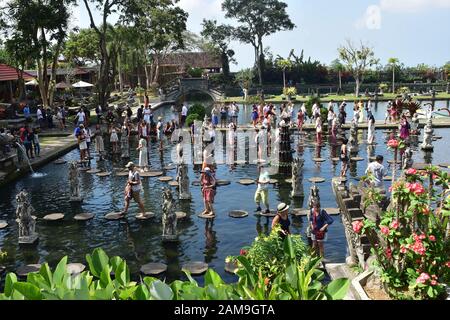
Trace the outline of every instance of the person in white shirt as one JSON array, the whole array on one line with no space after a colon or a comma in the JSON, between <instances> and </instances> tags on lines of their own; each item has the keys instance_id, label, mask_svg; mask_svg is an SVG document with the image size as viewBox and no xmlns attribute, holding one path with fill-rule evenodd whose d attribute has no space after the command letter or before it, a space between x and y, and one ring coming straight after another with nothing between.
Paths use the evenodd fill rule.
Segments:
<instances>
[{"instance_id":1,"label":"person in white shirt","mask_svg":"<svg viewBox=\"0 0 450 320\"><path fill-rule=\"evenodd\" d=\"M91 139L91 131L89 127L87 127L84 129L85 133L87 146L87 154L90 159L91 157L90 151Z\"/></svg>"},{"instance_id":2,"label":"person in white shirt","mask_svg":"<svg viewBox=\"0 0 450 320\"><path fill-rule=\"evenodd\" d=\"M77 117L77 126L79 126L81 124L85 125L86 116L83 110L84 109L80 109L78 113L77 114L76 119Z\"/></svg>"},{"instance_id":3,"label":"person in white shirt","mask_svg":"<svg viewBox=\"0 0 450 320\"><path fill-rule=\"evenodd\" d=\"M254 211L259 212L263 211L260 205L261 201L263 203L266 209L265 213L268 214L270 213L269 204L269 197L268 188L270 181L269 174L265 171L260 173L260 175L257 182L257 189L255 193L254 199L257 206L256 210Z\"/></svg>"},{"instance_id":4,"label":"person in white shirt","mask_svg":"<svg viewBox=\"0 0 450 320\"><path fill-rule=\"evenodd\" d=\"M128 179L127 184L125 190L125 207L121 214L124 216L128 213L128 210L131 199L133 199L138 203L141 213L137 217L145 217L145 208L140 198L141 186L141 179L139 173L136 168L133 162L129 162L126 167L129 171Z\"/></svg>"},{"instance_id":5,"label":"person in white shirt","mask_svg":"<svg viewBox=\"0 0 450 320\"><path fill-rule=\"evenodd\" d=\"M40 105L37 110L37 118L39 126L42 127L43 125L44 118L43 115Z\"/></svg>"},{"instance_id":6,"label":"person in white shirt","mask_svg":"<svg viewBox=\"0 0 450 320\"><path fill-rule=\"evenodd\" d=\"M375 161L369 164L367 169L366 171L366 175L370 174L372 178L372 182L374 187L377 188L384 189L384 176L386 175L386 171L383 165L382 164L384 159L382 155L378 155Z\"/></svg>"},{"instance_id":7,"label":"person in white shirt","mask_svg":"<svg viewBox=\"0 0 450 320\"><path fill-rule=\"evenodd\" d=\"M162 117L158 117L158 122L156 127L157 135L157 139L160 143L160 145L159 150L162 151L163 149L163 126Z\"/></svg>"},{"instance_id":8,"label":"person in white shirt","mask_svg":"<svg viewBox=\"0 0 450 320\"><path fill-rule=\"evenodd\" d=\"M184 127L188 112L188 108L185 102L182 107L181 114L180 128L183 128Z\"/></svg>"},{"instance_id":9,"label":"person in white shirt","mask_svg":"<svg viewBox=\"0 0 450 320\"><path fill-rule=\"evenodd\" d=\"M144 121L148 124L150 125L151 121L151 113L152 113L150 108L148 107L150 106L146 106L144 110L143 111Z\"/></svg>"}]
</instances>

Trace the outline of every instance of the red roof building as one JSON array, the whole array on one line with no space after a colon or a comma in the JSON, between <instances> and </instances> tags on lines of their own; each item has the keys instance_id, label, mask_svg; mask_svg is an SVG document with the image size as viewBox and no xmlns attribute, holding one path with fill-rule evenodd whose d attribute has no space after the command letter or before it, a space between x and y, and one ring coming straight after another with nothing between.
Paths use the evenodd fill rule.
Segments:
<instances>
[{"instance_id":1,"label":"red roof building","mask_svg":"<svg viewBox=\"0 0 450 320\"><path fill-rule=\"evenodd\" d=\"M7 81L17 81L19 77L19 71L15 68L5 64L0 64L0 82ZM30 74L24 71L23 76L23 77L25 81L29 81L35 79L35 77Z\"/></svg>"}]
</instances>

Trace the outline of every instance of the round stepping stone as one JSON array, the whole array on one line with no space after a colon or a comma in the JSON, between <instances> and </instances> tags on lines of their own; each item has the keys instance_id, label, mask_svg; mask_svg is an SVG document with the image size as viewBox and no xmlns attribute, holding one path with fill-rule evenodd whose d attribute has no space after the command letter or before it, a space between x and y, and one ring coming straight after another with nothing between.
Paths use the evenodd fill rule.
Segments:
<instances>
[{"instance_id":1,"label":"round stepping stone","mask_svg":"<svg viewBox=\"0 0 450 320\"><path fill-rule=\"evenodd\" d=\"M175 212L177 220L178 219L182 219L186 218L187 214L185 212L177 211L179 212Z\"/></svg>"},{"instance_id":2,"label":"round stepping stone","mask_svg":"<svg viewBox=\"0 0 450 320\"><path fill-rule=\"evenodd\" d=\"M110 220L119 220L125 218L125 216L120 212L111 212L113 213L109 213L104 216L105 219Z\"/></svg>"},{"instance_id":3,"label":"round stepping stone","mask_svg":"<svg viewBox=\"0 0 450 320\"><path fill-rule=\"evenodd\" d=\"M241 210L234 210L229 212L229 216L233 218L244 218L248 216L248 212Z\"/></svg>"},{"instance_id":4,"label":"round stepping stone","mask_svg":"<svg viewBox=\"0 0 450 320\"><path fill-rule=\"evenodd\" d=\"M91 170L87 170L86 173L92 174L96 174L101 172L101 170L97 169L89 169Z\"/></svg>"},{"instance_id":5,"label":"round stepping stone","mask_svg":"<svg viewBox=\"0 0 450 320\"><path fill-rule=\"evenodd\" d=\"M85 270L86 266L80 263L70 263L66 265L66 269L69 274L72 275L80 274Z\"/></svg>"},{"instance_id":6,"label":"round stepping stone","mask_svg":"<svg viewBox=\"0 0 450 320\"><path fill-rule=\"evenodd\" d=\"M83 168L79 168L79 171L84 172L86 172L92 169L89 167L81 167Z\"/></svg>"},{"instance_id":7,"label":"round stepping stone","mask_svg":"<svg viewBox=\"0 0 450 320\"><path fill-rule=\"evenodd\" d=\"M67 163L67 161L62 159L59 159L53 162L53 163L57 165L61 165Z\"/></svg>"},{"instance_id":8,"label":"round stepping stone","mask_svg":"<svg viewBox=\"0 0 450 320\"><path fill-rule=\"evenodd\" d=\"M393 131L388 130L384 130L383 133L388 134L393 133Z\"/></svg>"},{"instance_id":9,"label":"round stepping stone","mask_svg":"<svg viewBox=\"0 0 450 320\"><path fill-rule=\"evenodd\" d=\"M443 138L442 136L436 136L438 135L432 137L435 138L433 139L439 140Z\"/></svg>"},{"instance_id":10,"label":"round stepping stone","mask_svg":"<svg viewBox=\"0 0 450 320\"><path fill-rule=\"evenodd\" d=\"M40 272L39 271L41 267L41 264L28 264L30 265L25 265L18 268L16 272L16 274L20 277L25 277L30 273Z\"/></svg>"},{"instance_id":11,"label":"round stepping stone","mask_svg":"<svg viewBox=\"0 0 450 320\"><path fill-rule=\"evenodd\" d=\"M52 213L54 214L50 214L43 217L44 220L49 221L55 221L62 220L64 218L64 214L60 213Z\"/></svg>"},{"instance_id":12,"label":"round stepping stone","mask_svg":"<svg viewBox=\"0 0 450 320\"><path fill-rule=\"evenodd\" d=\"M95 215L91 213L80 213L82 214L78 214L74 216L74 219L78 221L86 221L94 218Z\"/></svg>"},{"instance_id":13,"label":"round stepping stone","mask_svg":"<svg viewBox=\"0 0 450 320\"><path fill-rule=\"evenodd\" d=\"M111 173L109 172L103 172L95 174L99 177L106 177L111 175Z\"/></svg>"},{"instance_id":14,"label":"round stepping stone","mask_svg":"<svg viewBox=\"0 0 450 320\"><path fill-rule=\"evenodd\" d=\"M241 165L245 165L247 163L246 160L238 160L234 162L236 163L234 164Z\"/></svg>"},{"instance_id":15,"label":"round stepping stone","mask_svg":"<svg viewBox=\"0 0 450 320\"><path fill-rule=\"evenodd\" d=\"M325 208L324 210L330 215L339 215L340 213L340 212L339 208Z\"/></svg>"},{"instance_id":16,"label":"round stepping stone","mask_svg":"<svg viewBox=\"0 0 450 320\"><path fill-rule=\"evenodd\" d=\"M197 180L194 180L191 184L194 186L200 186L201 184L201 182Z\"/></svg>"},{"instance_id":17,"label":"round stepping stone","mask_svg":"<svg viewBox=\"0 0 450 320\"><path fill-rule=\"evenodd\" d=\"M276 179L270 179L269 183L272 184L277 184L278 182L278 180Z\"/></svg>"},{"instance_id":18,"label":"round stepping stone","mask_svg":"<svg viewBox=\"0 0 450 320\"><path fill-rule=\"evenodd\" d=\"M225 271L229 273L234 274L239 270L237 263L233 262L227 262L229 263L225 263L225 268L224 266Z\"/></svg>"},{"instance_id":19,"label":"round stepping stone","mask_svg":"<svg viewBox=\"0 0 450 320\"><path fill-rule=\"evenodd\" d=\"M240 184L245 185L251 185L255 183L255 180L251 179L240 179L239 182Z\"/></svg>"},{"instance_id":20,"label":"round stepping stone","mask_svg":"<svg viewBox=\"0 0 450 320\"><path fill-rule=\"evenodd\" d=\"M164 175L162 171L154 171L152 172L141 172L140 175L142 177L156 177Z\"/></svg>"},{"instance_id":21,"label":"round stepping stone","mask_svg":"<svg viewBox=\"0 0 450 320\"><path fill-rule=\"evenodd\" d=\"M292 179L285 179L284 181L289 184L292 184Z\"/></svg>"},{"instance_id":22,"label":"round stepping stone","mask_svg":"<svg viewBox=\"0 0 450 320\"><path fill-rule=\"evenodd\" d=\"M232 183L228 180L217 180L217 182L216 182L218 186L224 186L229 185Z\"/></svg>"},{"instance_id":23,"label":"round stepping stone","mask_svg":"<svg viewBox=\"0 0 450 320\"><path fill-rule=\"evenodd\" d=\"M394 164L396 162L393 160L388 160L387 162L390 164ZM399 159L398 161L397 159L396 164L401 164L402 163Z\"/></svg>"},{"instance_id":24,"label":"round stepping stone","mask_svg":"<svg viewBox=\"0 0 450 320\"><path fill-rule=\"evenodd\" d=\"M156 215L155 213L151 212L147 212L143 215L136 215L136 219L139 220L147 220L155 217Z\"/></svg>"},{"instance_id":25,"label":"round stepping stone","mask_svg":"<svg viewBox=\"0 0 450 320\"><path fill-rule=\"evenodd\" d=\"M443 168L447 168L450 167L450 163L442 163L438 165Z\"/></svg>"},{"instance_id":26,"label":"round stepping stone","mask_svg":"<svg viewBox=\"0 0 450 320\"><path fill-rule=\"evenodd\" d=\"M272 211L269 213L265 213L265 211L262 211L258 213L255 215L259 215L265 217L272 218L270 217L275 217L276 215L276 211Z\"/></svg>"},{"instance_id":27,"label":"round stepping stone","mask_svg":"<svg viewBox=\"0 0 450 320\"><path fill-rule=\"evenodd\" d=\"M214 219L215 217L215 215L210 215L198 214L198 217L202 219Z\"/></svg>"},{"instance_id":28,"label":"round stepping stone","mask_svg":"<svg viewBox=\"0 0 450 320\"><path fill-rule=\"evenodd\" d=\"M190 262L183 265L182 268L188 271L193 275L200 275L204 273L208 270L208 264L203 262L198 261L196 262Z\"/></svg>"},{"instance_id":29,"label":"round stepping stone","mask_svg":"<svg viewBox=\"0 0 450 320\"><path fill-rule=\"evenodd\" d=\"M120 171L122 172L118 172L114 175L118 176L122 176L120 177L127 176L129 175L129 172L127 171Z\"/></svg>"},{"instance_id":30,"label":"round stepping stone","mask_svg":"<svg viewBox=\"0 0 450 320\"><path fill-rule=\"evenodd\" d=\"M309 212L309 209L298 208L294 208L294 210L293 208L291 214L295 216L307 216Z\"/></svg>"},{"instance_id":31,"label":"round stepping stone","mask_svg":"<svg viewBox=\"0 0 450 320\"><path fill-rule=\"evenodd\" d=\"M167 165L169 166L166 166L165 165L164 170L168 171L176 169L176 165Z\"/></svg>"},{"instance_id":32,"label":"round stepping stone","mask_svg":"<svg viewBox=\"0 0 450 320\"><path fill-rule=\"evenodd\" d=\"M140 271L142 274L150 276L151 275L158 275L167 271L167 265L162 263L149 263L142 266L141 265Z\"/></svg>"},{"instance_id":33,"label":"round stepping stone","mask_svg":"<svg viewBox=\"0 0 450 320\"><path fill-rule=\"evenodd\" d=\"M7 227L8 225L8 223L4 220L0 220L0 229L3 229Z\"/></svg>"},{"instance_id":34,"label":"round stepping stone","mask_svg":"<svg viewBox=\"0 0 450 320\"><path fill-rule=\"evenodd\" d=\"M390 176L386 176L382 179L384 179L384 181L392 181L392 177Z\"/></svg>"},{"instance_id":35,"label":"round stepping stone","mask_svg":"<svg viewBox=\"0 0 450 320\"><path fill-rule=\"evenodd\" d=\"M369 159L370 162L376 161L376 157L374 156L370 156Z\"/></svg>"},{"instance_id":36,"label":"round stepping stone","mask_svg":"<svg viewBox=\"0 0 450 320\"><path fill-rule=\"evenodd\" d=\"M159 181L164 182L168 182L173 180L173 177L167 176L162 177L158 178Z\"/></svg>"},{"instance_id":37,"label":"round stepping stone","mask_svg":"<svg viewBox=\"0 0 450 320\"><path fill-rule=\"evenodd\" d=\"M322 183L326 181L324 178L320 177L311 177L313 178L309 178L308 181L312 183Z\"/></svg>"},{"instance_id":38,"label":"round stepping stone","mask_svg":"<svg viewBox=\"0 0 450 320\"><path fill-rule=\"evenodd\" d=\"M350 160L355 162L364 161L364 158L360 157L352 157Z\"/></svg>"},{"instance_id":39,"label":"round stepping stone","mask_svg":"<svg viewBox=\"0 0 450 320\"><path fill-rule=\"evenodd\" d=\"M327 160L323 158L313 158L313 161L316 162L324 162Z\"/></svg>"},{"instance_id":40,"label":"round stepping stone","mask_svg":"<svg viewBox=\"0 0 450 320\"><path fill-rule=\"evenodd\" d=\"M416 169L417 170L425 170L428 166L429 168L430 164L422 163L415 162L414 164L413 162L412 168Z\"/></svg>"},{"instance_id":41,"label":"round stepping stone","mask_svg":"<svg viewBox=\"0 0 450 320\"><path fill-rule=\"evenodd\" d=\"M170 185L168 186L177 187L179 186L179 183L176 181L170 181L168 184Z\"/></svg>"},{"instance_id":42,"label":"round stepping stone","mask_svg":"<svg viewBox=\"0 0 450 320\"><path fill-rule=\"evenodd\" d=\"M341 159L337 157L335 158L330 159L334 162L339 162L340 160Z\"/></svg>"}]
</instances>

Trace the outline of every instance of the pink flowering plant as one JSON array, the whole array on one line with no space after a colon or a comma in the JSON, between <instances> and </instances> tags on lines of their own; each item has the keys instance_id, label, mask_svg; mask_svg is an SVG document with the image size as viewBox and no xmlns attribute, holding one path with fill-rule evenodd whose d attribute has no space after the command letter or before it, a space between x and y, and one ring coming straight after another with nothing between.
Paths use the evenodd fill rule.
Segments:
<instances>
[{"instance_id":1,"label":"pink flowering plant","mask_svg":"<svg viewBox=\"0 0 450 320\"><path fill-rule=\"evenodd\" d=\"M435 167L430 166L421 173L413 169L406 170L403 177L393 184L390 190L392 192L391 203L386 212L382 214L380 221L376 223L368 219L353 222L353 232L366 234L372 246L372 250L376 257L378 267L387 292L395 299L441 299L446 297L446 287L450 280L450 261L449 254L450 250L449 233L448 229L450 213L450 194L448 174Z\"/></svg>"}]
</instances>

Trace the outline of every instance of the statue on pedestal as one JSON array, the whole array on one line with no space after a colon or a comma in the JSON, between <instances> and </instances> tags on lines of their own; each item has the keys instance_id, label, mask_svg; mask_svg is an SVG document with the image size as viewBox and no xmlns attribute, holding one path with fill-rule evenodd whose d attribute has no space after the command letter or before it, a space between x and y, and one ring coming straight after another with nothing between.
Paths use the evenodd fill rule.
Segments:
<instances>
[{"instance_id":1,"label":"statue on pedestal","mask_svg":"<svg viewBox=\"0 0 450 320\"><path fill-rule=\"evenodd\" d=\"M347 148L348 148L348 152L351 154L355 154L358 153L359 150L358 145L358 136L357 138L358 132L358 126L356 122L352 122L350 132L350 136Z\"/></svg>"},{"instance_id":2,"label":"statue on pedestal","mask_svg":"<svg viewBox=\"0 0 450 320\"><path fill-rule=\"evenodd\" d=\"M73 202L80 202L83 200L80 194L79 177L79 171L78 167L77 162L71 162L69 166L69 173L70 193L70 201Z\"/></svg>"},{"instance_id":3,"label":"statue on pedestal","mask_svg":"<svg viewBox=\"0 0 450 320\"><path fill-rule=\"evenodd\" d=\"M177 176L176 180L177 180L179 188L179 199L182 200L187 200L191 199L191 194L189 189L189 185L188 168L186 164L179 164L177 168Z\"/></svg>"},{"instance_id":4,"label":"statue on pedestal","mask_svg":"<svg viewBox=\"0 0 450 320\"><path fill-rule=\"evenodd\" d=\"M432 118L430 117L428 117L427 123L424 129L424 133L423 142L421 145L421 149L424 150L433 150L434 148L432 142L434 130L432 127Z\"/></svg>"},{"instance_id":5,"label":"statue on pedestal","mask_svg":"<svg viewBox=\"0 0 450 320\"><path fill-rule=\"evenodd\" d=\"M178 241L177 228L177 220L176 215L173 211L173 199L171 190L169 188L163 187L163 214L162 219L163 231L162 238L163 242Z\"/></svg>"},{"instance_id":6,"label":"statue on pedestal","mask_svg":"<svg viewBox=\"0 0 450 320\"><path fill-rule=\"evenodd\" d=\"M121 140L120 138L121 144L121 158L127 159L130 158L129 149L129 133L130 129L129 125L127 121L125 121L121 131Z\"/></svg>"},{"instance_id":7,"label":"statue on pedestal","mask_svg":"<svg viewBox=\"0 0 450 320\"><path fill-rule=\"evenodd\" d=\"M299 158L295 158L293 161L292 172L292 186L291 197L296 198L302 197L304 196L303 183L303 172L304 160Z\"/></svg>"},{"instance_id":8,"label":"statue on pedestal","mask_svg":"<svg viewBox=\"0 0 450 320\"><path fill-rule=\"evenodd\" d=\"M16 213L17 219L19 226L19 244L32 244L38 240L38 235L35 231L35 220L33 216L34 210L29 201L28 194L26 191L22 191L16 196L17 206Z\"/></svg>"},{"instance_id":9,"label":"statue on pedestal","mask_svg":"<svg viewBox=\"0 0 450 320\"><path fill-rule=\"evenodd\" d=\"M412 167L413 163L412 157L413 153L412 149L408 146L405 150L403 156L402 170L406 170Z\"/></svg>"}]
</instances>

